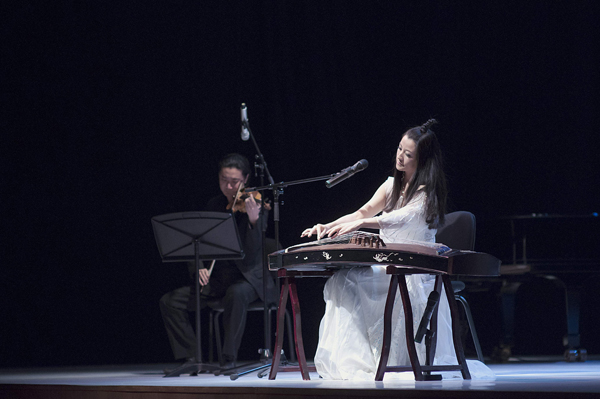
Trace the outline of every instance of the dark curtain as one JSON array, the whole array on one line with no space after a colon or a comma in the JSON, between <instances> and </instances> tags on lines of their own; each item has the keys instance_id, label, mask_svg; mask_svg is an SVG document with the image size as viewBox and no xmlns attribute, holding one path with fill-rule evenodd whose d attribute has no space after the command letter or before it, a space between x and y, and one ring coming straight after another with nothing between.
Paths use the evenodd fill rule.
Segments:
<instances>
[{"instance_id":1,"label":"dark curtain","mask_svg":"<svg viewBox=\"0 0 600 399\"><path fill-rule=\"evenodd\" d=\"M364 204L390 173L396 148L402 132L435 116L441 123L435 128L446 156L451 210L469 210L485 221L512 214L533 213L588 214L598 211L598 45L598 7L595 1L238 1L88 2L76 0L56 2L11 1L2 3L1 86L2 198L2 279L1 366L152 362L171 361L170 352L158 310L160 295L186 282L186 266L161 263L151 230L150 217L166 213L200 209L218 190L216 175L218 158L229 152L240 152L252 158L256 152L251 142L241 142L239 106L246 102L251 129L276 181L290 181L334 173L365 157L370 168L328 191L321 182L288 187L282 198L280 237L285 246L297 243L303 228L338 217ZM314 350L319 319L323 308L320 293L323 281L302 282L308 299L304 308L308 353ZM481 231L478 249L492 251L501 244ZM249 336L262 334L260 320ZM261 338L247 343L253 354Z\"/></svg>"}]
</instances>

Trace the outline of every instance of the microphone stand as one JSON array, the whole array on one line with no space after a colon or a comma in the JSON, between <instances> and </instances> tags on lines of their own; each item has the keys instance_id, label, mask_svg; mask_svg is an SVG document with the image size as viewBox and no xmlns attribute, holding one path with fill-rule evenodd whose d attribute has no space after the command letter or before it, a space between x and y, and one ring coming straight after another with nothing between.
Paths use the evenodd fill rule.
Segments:
<instances>
[{"instance_id":1,"label":"microphone stand","mask_svg":"<svg viewBox=\"0 0 600 399\"><path fill-rule=\"evenodd\" d=\"M261 239L262 251L263 295L264 305L263 314L264 342L264 347L258 351L261 355L260 360L262 364L270 363L269 360L272 359L271 346L271 341L268 297L267 284L267 280L269 277L269 272L266 263L267 256L266 241L266 231L268 223L265 219L265 208L263 204L260 209L260 215L262 235ZM265 172L270 183L274 181L268 169L267 164L261 151L250 129L247 120L244 124L248 131L257 152L255 165L255 171L260 168L260 179L261 185L264 184Z\"/></svg>"},{"instance_id":2,"label":"microphone stand","mask_svg":"<svg viewBox=\"0 0 600 399\"><path fill-rule=\"evenodd\" d=\"M264 339L264 348L259 349L261 366L247 370L241 373L234 372L230 374L230 379L235 380L240 376L249 373L253 371L262 369L270 366L272 358L271 347L271 341L269 313L269 307L267 285L267 280L269 277L269 271L266 262L267 257L266 240L266 231L268 223L265 219L265 207L261 205L260 212L260 218L262 257L263 296L264 304L263 317ZM264 185L265 172L270 183L273 184L273 179L270 173L263 155L250 128L247 120L242 121L242 127L247 130L257 152L255 166L255 175L257 169L260 169L260 179L261 185ZM275 208L275 212L278 216L278 204L276 201ZM247 192L256 191L246 189ZM276 239L278 249L278 240ZM278 234L277 227L276 234Z\"/></svg>"},{"instance_id":3,"label":"microphone stand","mask_svg":"<svg viewBox=\"0 0 600 399\"><path fill-rule=\"evenodd\" d=\"M302 184L313 182L328 180L338 173L334 173L332 174L318 177L303 179L287 182L272 183L268 185L248 188L245 190L250 191L257 191L272 190L274 195L274 216L275 236L277 247L279 247L279 195L283 195L283 188L293 185Z\"/></svg>"},{"instance_id":4,"label":"microphone stand","mask_svg":"<svg viewBox=\"0 0 600 399\"><path fill-rule=\"evenodd\" d=\"M333 174L287 182L272 183L268 185L248 188L245 190L252 191L257 191L272 190L274 197L274 215L275 237L277 248L279 248L279 195L283 194L283 188L288 186L326 180L330 179L338 173L333 173ZM272 362L237 374L233 374L229 377L234 380L243 375L256 371L260 371L257 377L261 378L266 374L263 370L271 366ZM270 321L267 308L265 306L265 324L268 324L267 336L268 334L270 336L264 340L270 345L271 344L270 335ZM277 292L280 292L279 279L276 279ZM263 255L264 255L263 262L265 262L268 254L264 250ZM263 277L267 272L267 267L263 266ZM286 362L285 356L283 354L280 362ZM266 283L263 284L266 293ZM263 242L263 249L265 248Z\"/></svg>"},{"instance_id":5,"label":"microphone stand","mask_svg":"<svg viewBox=\"0 0 600 399\"><path fill-rule=\"evenodd\" d=\"M283 188L292 185L327 180L336 175L336 173L319 177L286 182L274 183L274 180L268 168L264 157L246 120L243 123L243 127L247 129L257 152L255 166L255 170L260 168L260 178L261 186L258 187L246 188L245 192L271 190L274 198L273 205L274 223L276 247L278 250L280 245L279 236L279 223L280 219L279 212L279 196L283 194ZM238 373L235 372L230 374L230 380L235 380L241 376L255 371L259 371L267 368L271 366L273 357L271 351L271 327L269 315L269 309L267 286L267 280L269 277L269 272L267 263L266 234L267 223L264 219L264 206L261 206L260 213L261 226L262 230L263 296L265 305L263 312L264 342L265 347L259 350L261 357L260 361L263 365ZM270 184L264 185L265 171L268 180ZM276 284L278 292L279 290L279 282L277 278Z\"/></svg>"}]
</instances>

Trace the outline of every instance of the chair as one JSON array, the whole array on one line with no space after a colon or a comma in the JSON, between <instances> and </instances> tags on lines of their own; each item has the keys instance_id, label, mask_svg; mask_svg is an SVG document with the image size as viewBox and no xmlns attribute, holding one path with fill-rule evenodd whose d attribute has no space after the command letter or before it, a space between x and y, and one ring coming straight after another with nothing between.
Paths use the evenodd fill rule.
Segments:
<instances>
[{"instance_id":1,"label":"chair","mask_svg":"<svg viewBox=\"0 0 600 399\"><path fill-rule=\"evenodd\" d=\"M475 217L472 213L464 211L457 211L446 215L446 221L444 226L438 229L436 236L436 242L444 244L453 249L468 250L474 250L475 243L476 223ZM466 288L464 282L460 281L452 281L452 286L455 298L463 307L476 351L478 360L483 361L483 357L482 352L476 331L470 308L465 298L459 293Z\"/></svg>"},{"instance_id":2,"label":"chair","mask_svg":"<svg viewBox=\"0 0 600 399\"><path fill-rule=\"evenodd\" d=\"M209 324L209 363L213 362L214 358L213 353L214 341L216 341L217 355L218 361L222 362L222 354L221 331L219 319L224 311L222 304L220 302L210 303ZM286 308L285 317L288 340L290 361L295 362L296 358L294 347L294 342L291 325L291 317L288 310ZM255 311L264 311L264 302L257 300L249 305L248 312ZM278 308L276 304L270 305L268 310L270 319L272 317L272 313L277 311Z\"/></svg>"},{"instance_id":3,"label":"chair","mask_svg":"<svg viewBox=\"0 0 600 399\"><path fill-rule=\"evenodd\" d=\"M209 362L213 362L213 341L216 341L217 353L218 360L221 364L222 358L221 332L219 320L220 317L224 311L223 303L217 301L209 304L210 311L209 316ZM285 316L288 339L290 360L293 362L296 360L296 356L294 348L294 342L292 334L291 321L291 316L286 308ZM249 305L248 312L257 311L263 312L265 306L264 302L257 300ZM266 249L267 253L271 253L277 251L276 241L271 238L266 238ZM270 320L272 317L272 313L277 311L278 308L277 304L271 304L268 310Z\"/></svg>"}]
</instances>

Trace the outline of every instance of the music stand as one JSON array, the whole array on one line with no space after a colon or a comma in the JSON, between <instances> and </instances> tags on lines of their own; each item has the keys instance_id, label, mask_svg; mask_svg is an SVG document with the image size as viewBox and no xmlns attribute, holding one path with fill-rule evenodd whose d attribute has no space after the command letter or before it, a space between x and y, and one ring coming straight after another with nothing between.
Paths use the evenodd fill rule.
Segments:
<instances>
[{"instance_id":1,"label":"music stand","mask_svg":"<svg viewBox=\"0 0 600 399\"><path fill-rule=\"evenodd\" d=\"M196 288L196 363L182 365L164 376L173 377L181 374L194 373L205 371L211 372L219 369L219 367L202 363L200 312L200 285L199 280L200 260L219 260L239 259L243 258L244 254L234 217L231 213L213 212L185 212L167 214L153 217L151 220L157 245L163 262L177 262L194 260L196 268L195 280Z\"/></svg>"}]
</instances>

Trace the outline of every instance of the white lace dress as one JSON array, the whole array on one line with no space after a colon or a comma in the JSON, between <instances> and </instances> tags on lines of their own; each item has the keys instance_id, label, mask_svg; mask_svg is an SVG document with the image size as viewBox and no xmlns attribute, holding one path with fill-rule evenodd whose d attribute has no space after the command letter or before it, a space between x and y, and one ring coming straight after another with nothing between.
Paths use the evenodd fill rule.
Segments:
<instances>
[{"instance_id":1,"label":"white lace dress","mask_svg":"<svg viewBox=\"0 0 600 399\"><path fill-rule=\"evenodd\" d=\"M315 365L320 376L326 379L354 379L373 380L379 363L383 334L383 313L390 280L383 266L373 266L369 268L356 268L339 271L328 280L324 289L326 308L319 330L319 341L315 358ZM424 217L425 194L419 191L409 204L378 217L381 237L387 244L407 239L434 243L436 230L429 230ZM446 295L442 293L439 307L437 348L434 364L456 364L450 321L450 313ZM414 328L416 332L434 282L434 275L415 274L406 277L414 318ZM409 365L401 300L398 293L394 308L392 342L388 365ZM481 362L469 360L468 365L473 378L494 379L494 373ZM385 373L385 379L400 378L413 379L415 374L409 373ZM416 344L418 356L421 363L425 363L425 344ZM394 179L390 177L385 183L387 198L390 198ZM461 377L460 372L444 372L444 378Z\"/></svg>"}]
</instances>

